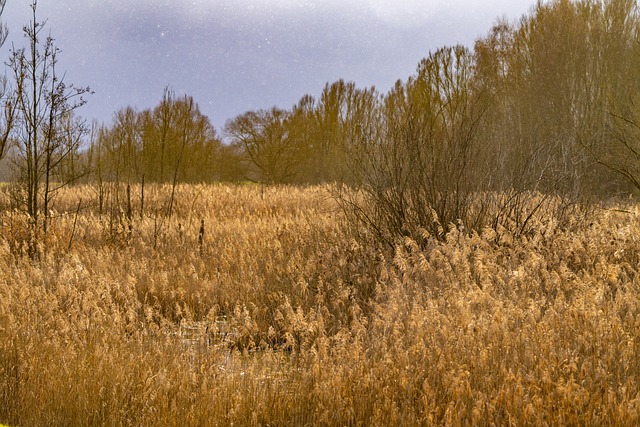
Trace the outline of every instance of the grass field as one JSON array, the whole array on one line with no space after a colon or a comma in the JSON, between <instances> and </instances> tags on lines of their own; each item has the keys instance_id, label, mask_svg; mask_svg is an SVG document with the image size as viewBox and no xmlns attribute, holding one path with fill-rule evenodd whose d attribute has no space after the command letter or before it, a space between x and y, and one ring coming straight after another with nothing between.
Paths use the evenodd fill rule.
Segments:
<instances>
[{"instance_id":1,"label":"grass field","mask_svg":"<svg viewBox=\"0 0 640 427\"><path fill-rule=\"evenodd\" d=\"M376 245L364 230L345 222L325 187L179 186L171 219L165 216L170 187L145 188L144 211L140 211L140 188L133 187L131 216L124 205L104 202L102 214L93 187L70 188L57 196L49 237L30 250L27 218L13 209L6 195L1 196L0 237L0 422L14 426L303 425L638 425L640 418L640 207L630 202L611 209L595 209L586 220L573 219L560 229L552 217L540 221L527 236L517 236L500 229L467 236L451 228L446 241L420 247L410 239L400 242L393 254Z\"/></svg>"}]
</instances>

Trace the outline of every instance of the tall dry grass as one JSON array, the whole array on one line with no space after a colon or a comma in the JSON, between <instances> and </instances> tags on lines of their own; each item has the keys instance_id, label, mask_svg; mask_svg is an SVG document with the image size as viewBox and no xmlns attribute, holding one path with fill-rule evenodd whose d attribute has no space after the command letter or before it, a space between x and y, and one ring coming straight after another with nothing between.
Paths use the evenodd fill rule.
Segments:
<instances>
[{"instance_id":1,"label":"tall dry grass","mask_svg":"<svg viewBox=\"0 0 640 427\"><path fill-rule=\"evenodd\" d=\"M587 221L575 219L559 227L549 215L524 236L500 229L469 235L450 228L446 240L425 246L406 238L392 254L366 240L366 232L344 222L325 187L180 186L171 219L165 216L170 187L146 187L144 211L140 213L140 187L131 189L133 212L129 221L121 190L118 206L114 197L100 215L96 194L89 186L69 189L58 195L48 238L40 242L34 255L27 254L27 221L18 211L6 210L1 215L0 270L0 423L18 426L67 425L632 425L640 423L640 245L640 207L630 203L622 210L596 210Z\"/></svg>"}]
</instances>

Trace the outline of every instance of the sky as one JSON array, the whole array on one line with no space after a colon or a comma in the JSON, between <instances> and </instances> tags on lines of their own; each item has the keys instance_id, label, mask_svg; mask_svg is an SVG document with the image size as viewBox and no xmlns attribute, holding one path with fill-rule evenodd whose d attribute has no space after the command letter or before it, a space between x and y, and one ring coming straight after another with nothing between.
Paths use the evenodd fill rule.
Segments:
<instances>
[{"instance_id":1,"label":"sky","mask_svg":"<svg viewBox=\"0 0 640 427\"><path fill-rule=\"evenodd\" d=\"M95 92L77 113L89 120L110 123L115 111L130 105L139 111L157 105L166 86L172 88L177 95L191 95L219 132L226 120L248 111L273 107L290 108L306 93L317 98L326 83L342 79L355 82L358 87L374 86L383 93L388 91L398 79L405 80L414 73L420 59L442 46L460 44L472 47L475 39L486 34L498 17L514 21L529 11L535 0L234 0L38 0L38 20L47 20L46 27L60 49L59 70L66 70L66 82L89 87ZM30 21L30 0L8 0L1 20L9 26L10 38L0 50L0 57L8 59L10 50L26 45L21 28Z\"/></svg>"}]
</instances>

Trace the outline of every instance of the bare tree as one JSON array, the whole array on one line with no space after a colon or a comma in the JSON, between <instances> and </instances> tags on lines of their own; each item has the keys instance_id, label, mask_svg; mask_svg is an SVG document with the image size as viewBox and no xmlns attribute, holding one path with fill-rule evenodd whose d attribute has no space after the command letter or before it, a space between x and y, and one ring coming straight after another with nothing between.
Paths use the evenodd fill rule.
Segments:
<instances>
[{"instance_id":1,"label":"bare tree","mask_svg":"<svg viewBox=\"0 0 640 427\"><path fill-rule=\"evenodd\" d=\"M9 88L6 76L2 76L0 79L0 101L2 105L2 114L0 117L0 160L4 157L8 144L8 142L15 116L15 105L14 101L9 93ZM8 27L0 21L0 47L3 46L8 36ZM0 0L0 17L2 16L6 2L6 0Z\"/></svg>"},{"instance_id":2,"label":"bare tree","mask_svg":"<svg viewBox=\"0 0 640 427\"><path fill-rule=\"evenodd\" d=\"M88 174L90 165L83 157L81 151L81 146L84 141L86 136L90 135L91 129L87 124L86 120L76 115L72 111L60 117L58 134L60 149L56 164L51 165L58 169L57 174L57 180L60 185L65 185L77 182Z\"/></svg>"},{"instance_id":3,"label":"bare tree","mask_svg":"<svg viewBox=\"0 0 640 427\"><path fill-rule=\"evenodd\" d=\"M347 155L352 148L352 144L363 128L366 128L374 110L379 96L375 88L363 89L356 88L356 83L339 80L330 85L326 84L322 92L315 113L317 133L315 144L312 150L320 180L344 182L353 180L351 171L347 163Z\"/></svg>"},{"instance_id":4,"label":"bare tree","mask_svg":"<svg viewBox=\"0 0 640 427\"><path fill-rule=\"evenodd\" d=\"M288 125L290 118L290 113L275 107L271 109L247 112L226 123L224 132L231 138L233 142L241 147L251 163L257 167L257 176L247 178L270 183L284 183L292 181L298 172L297 167L301 161L300 148L290 136Z\"/></svg>"},{"instance_id":5,"label":"bare tree","mask_svg":"<svg viewBox=\"0 0 640 427\"><path fill-rule=\"evenodd\" d=\"M398 82L378 108L377 121L374 117L367 123L361 122L360 133L354 134L355 142L351 162L358 175L360 194L347 191L339 195L348 214L354 215L374 230L382 240L393 247L397 236L410 235L420 239L422 228L439 239L444 237L448 225L459 220L469 229L477 229L483 226L484 205L479 207L475 193L486 189L483 172L478 166L482 145L478 139L479 126L486 109L483 94L473 90L473 63L471 53L462 46L439 49L420 63L417 74L405 84Z\"/></svg>"},{"instance_id":6,"label":"bare tree","mask_svg":"<svg viewBox=\"0 0 640 427\"><path fill-rule=\"evenodd\" d=\"M32 222L33 230L37 229L42 211L44 215L42 223L44 235L46 235L51 196L56 187L52 186L55 170L71 153L63 138L60 125L64 118L69 116L71 112L85 103L83 95L90 92L89 88L77 88L72 85L68 85L57 71L59 49L54 44L54 40L50 35L45 37L41 34L47 21L37 21L37 1L32 1L32 21L22 29L29 44L28 48L12 49L9 64L15 84L15 105L16 121L13 132L17 142L18 155L17 164L21 173L20 178L25 187L26 199L24 203Z\"/></svg>"},{"instance_id":7,"label":"bare tree","mask_svg":"<svg viewBox=\"0 0 640 427\"><path fill-rule=\"evenodd\" d=\"M637 2L619 0L607 2L604 14L603 24L608 28L616 28L616 31L600 32L607 35L598 44L597 58L601 58L598 71L598 86L601 92L599 105L600 121L598 128L581 136L580 142L598 163L636 189L640 191L640 81L637 77L637 72L640 65L640 9ZM617 190L617 186L613 186L613 191Z\"/></svg>"},{"instance_id":8,"label":"bare tree","mask_svg":"<svg viewBox=\"0 0 640 427\"><path fill-rule=\"evenodd\" d=\"M620 112L610 112L611 120L607 132L612 141L607 146L592 144L587 146L596 161L622 177L640 191L640 109L637 96L630 98Z\"/></svg>"}]
</instances>

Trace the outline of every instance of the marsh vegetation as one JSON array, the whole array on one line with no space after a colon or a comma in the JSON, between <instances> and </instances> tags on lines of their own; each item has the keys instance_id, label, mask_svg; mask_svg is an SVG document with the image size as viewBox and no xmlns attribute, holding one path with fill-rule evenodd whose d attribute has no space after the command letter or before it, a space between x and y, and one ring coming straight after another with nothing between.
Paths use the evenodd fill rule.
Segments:
<instances>
[{"instance_id":1,"label":"marsh vegetation","mask_svg":"<svg viewBox=\"0 0 640 427\"><path fill-rule=\"evenodd\" d=\"M276 187L209 185L181 185L173 216L159 225L155 213L171 196L171 186L147 188L147 211L140 216L135 204L131 229L126 215L100 217L90 187L69 188L60 193L47 241L40 242L35 258L27 255L28 247L18 236L27 235L28 219L16 211L3 210L0 273L0 419L11 425L411 425L437 424L458 425L524 424L549 425L631 425L639 422L640 332L639 248L640 210L634 200L592 210L588 222L577 216L559 224L551 214L536 219L527 235L488 227L480 233L465 233L449 223L444 238L424 247L408 236L391 251L375 243L368 228L347 223L327 187ZM2 204L10 202L3 188Z\"/></svg>"}]
</instances>

